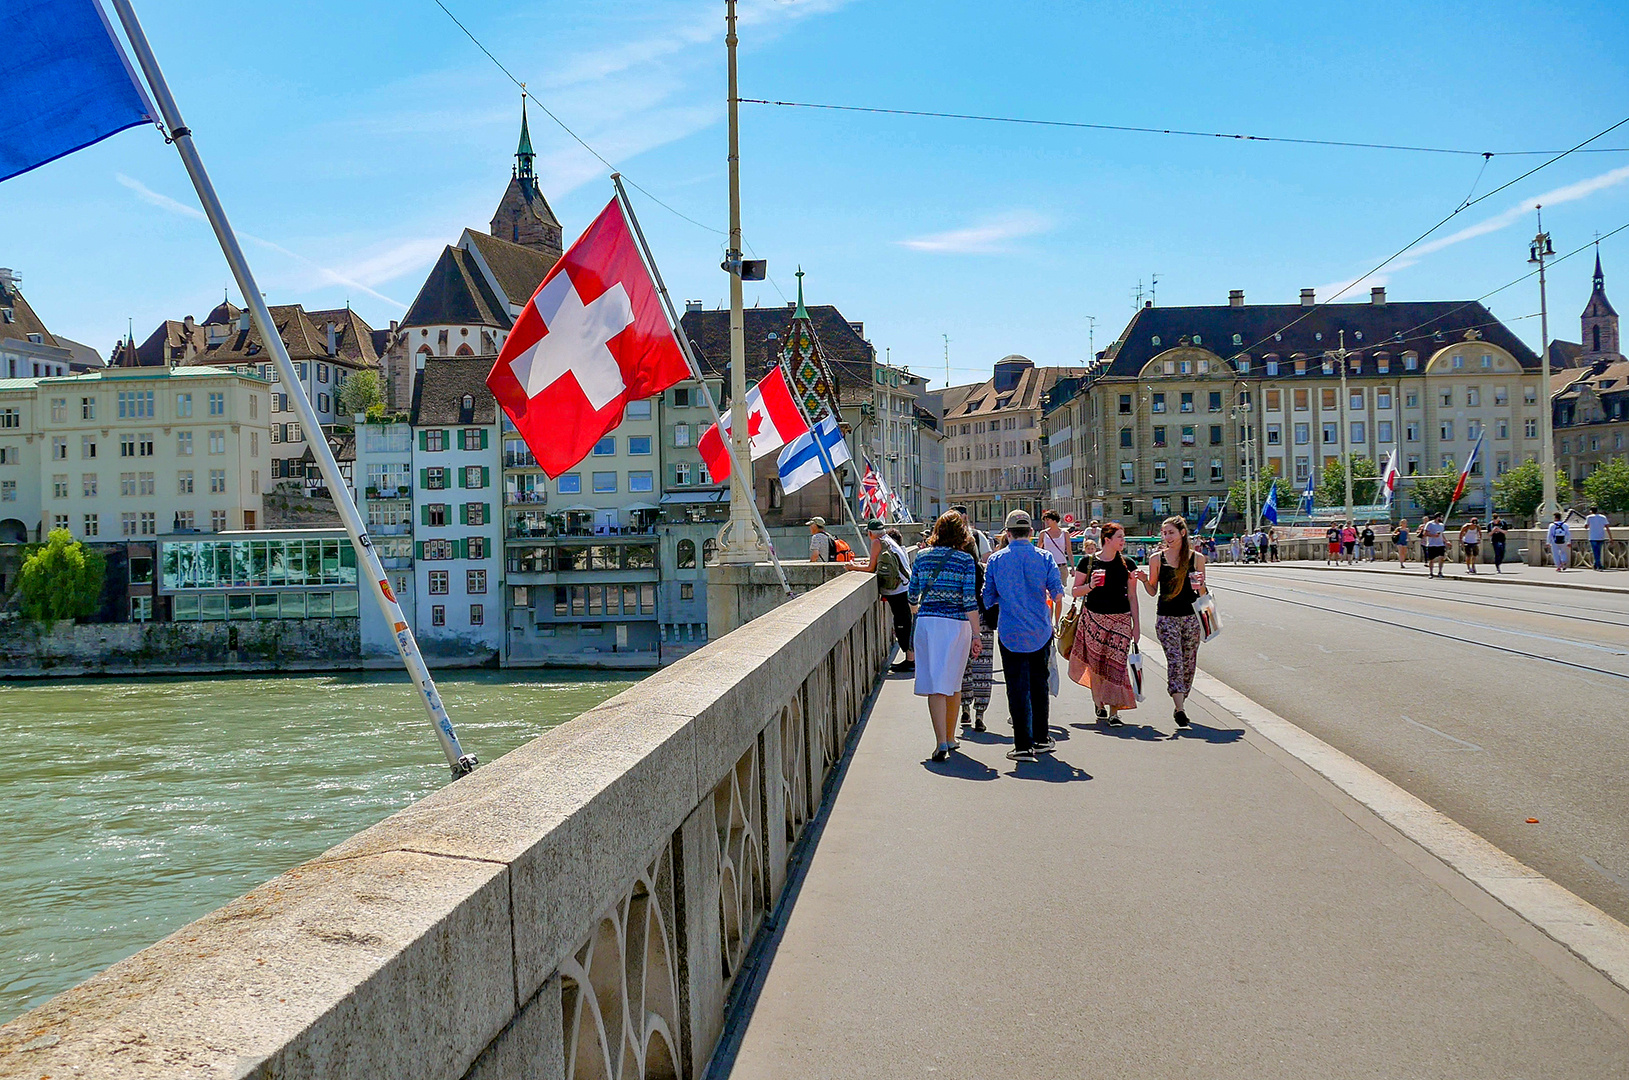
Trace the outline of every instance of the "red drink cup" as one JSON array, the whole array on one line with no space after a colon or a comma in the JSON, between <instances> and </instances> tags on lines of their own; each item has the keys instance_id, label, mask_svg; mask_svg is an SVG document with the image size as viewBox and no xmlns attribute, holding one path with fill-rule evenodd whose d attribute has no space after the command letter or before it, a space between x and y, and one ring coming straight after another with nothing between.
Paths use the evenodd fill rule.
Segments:
<instances>
[{"instance_id":1,"label":"red drink cup","mask_svg":"<svg viewBox=\"0 0 1629 1080\"><path fill-rule=\"evenodd\" d=\"M1095 569L1092 573L1090 581L1092 588L1102 587L1106 579L1106 571L1102 569Z\"/></svg>"}]
</instances>

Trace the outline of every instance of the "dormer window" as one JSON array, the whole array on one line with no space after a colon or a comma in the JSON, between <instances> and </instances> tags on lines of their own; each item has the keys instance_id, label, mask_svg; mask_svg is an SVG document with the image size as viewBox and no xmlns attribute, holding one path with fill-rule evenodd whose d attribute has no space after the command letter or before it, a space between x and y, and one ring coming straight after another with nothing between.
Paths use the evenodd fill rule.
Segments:
<instances>
[{"instance_id":1,"label":"dormer window","mask_svg":"<svg viewBox=\"0 0 1629 1080\"><path fill-rule=\"evenodd\" d=\"M38 344L43 344L43 334L36 332L31 332L27 334L27 338L31 343Z\"/></svg>"},{"instance_id":2,"label":"dormer window","mask_svg":"<svg viewBox=\"0 0 1629 1080\"><path fill-rule=\"evenodd\" d=\"M466 394L462 400L462 410L472 413L474 405L474 399L472 395Z\"/></svg>"},{"instance_id":3,"label":"dormer window","mask_svg":"<svg viewBox=\"0 0 1629 1080\"><path fill-rule=\"evenodd\" d=\"M7 324L15 323L15 318L14 309L11 307L0 308L0 320Z\"/></svg>"}]
</instances>

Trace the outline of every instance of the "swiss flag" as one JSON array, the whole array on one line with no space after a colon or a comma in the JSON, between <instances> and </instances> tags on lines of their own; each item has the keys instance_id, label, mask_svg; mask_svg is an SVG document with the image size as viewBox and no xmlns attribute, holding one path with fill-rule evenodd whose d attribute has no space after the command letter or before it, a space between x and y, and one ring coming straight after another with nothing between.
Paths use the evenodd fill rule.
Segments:
<instances>
[{"instance_id":1,"label":"swiss flag","mask_svg":"<svg viewBox=\"0 0 1629 1080\"><path fill-rule=\"evenodd\" d=\"M808 431L809 427L791 393L781 368L778 363L746 396L747 419L751 457L755 461L776 451L787 443ZM723 484L730 474L730 458L724 440L732 431L726 414L722 437L718 424L710 425L698 443L698 450L705 462L714 483Z\"/></svg>"},{"instance_id":2,"label":"swiss flag","mask_svg":"<svg viewBox=\"0 0 1629 1080\"><path fill-rule=\"evenodd\" d=\"M546 473L553 478L579 464L601 437L621 423L626 402L648 397L692 376L620 207L614 198L549 272L514 325L486 382Z\"/></svg>"}]
</instances>

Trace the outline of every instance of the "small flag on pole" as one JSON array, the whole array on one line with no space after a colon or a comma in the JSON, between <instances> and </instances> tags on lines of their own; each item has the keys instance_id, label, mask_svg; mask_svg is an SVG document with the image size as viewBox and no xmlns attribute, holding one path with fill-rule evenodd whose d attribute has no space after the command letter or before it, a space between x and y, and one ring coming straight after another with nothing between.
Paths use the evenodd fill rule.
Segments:
<instances>
[{"instance_id":1,"label":"small flag on pole","mask_svg":"<svg viewBox=\"0 0 1629 1080\"><path fill-rule=\"evenodd\" d=\"M835 417L829 415L783 448L777 462L779 477L783 490L787 493L795 492L827 472L834 472L837 466L852 459Z\"/></svg>"},{"instance_id":2,"label":"small flag on pole","mask_svg":"<svg viewBox=\"0 0 1629 1080\"><path fill-rule=\"evenodd\" d=\"M1277 492L1276 477L1272 482L1261 512L1261 519L1271 524L1276 525L1278 521Z\"/></svg>"},{"instance_id":3,"label":"small flag on pole","mask_svg":"<svg viewBox=\"0 0 1629 1080\"><path fill-rule=\"evenodd\" d=\"M157 114L126 59L97 0L18 0L5 6L4 21L5 108L0 111L0 180L5 180L97 142L128 128L151 122Z\"/></svg>"},{"instance_id":4,"label":"small flag on pole","mask_svg":"<svg viewBox=\"0 0 1629 1080\"><path fill-rule=\"evenodd\" d=\"M1307 481L1299 499L1298 512L1303 515L1311 515L1314 505L1314 473L1309 469Z\"/></svg>"},{"instance_id":5,"label":"small flag on pole","mask_svg":"<svg viewBox=\"0 0 1629 1080\"><path fill-rule=\"evenodd\" d=\"M774 452L810 429L792 395L781 367L778 363L746 396L746 406L751 458L757 460ZM698 442L698 450L703 458L714 483L723 484L729 479L730 459L724 441L731 431L729 419L726 415L722 435L718 424L710 425Z\"/></svg>"},{"instance_id":6,"label":"small flag on pole","mask_svg":"<svg viewBox=\"0 0 1629 1080\"><path fill-rule=\"evenodd\" d=\"M1383 475L1381 483L1383 498L1383 505L1388 508L1392 505L1399 478L1398 455L1395 447L1390 454Z\"/></svg>"}]
</instances>

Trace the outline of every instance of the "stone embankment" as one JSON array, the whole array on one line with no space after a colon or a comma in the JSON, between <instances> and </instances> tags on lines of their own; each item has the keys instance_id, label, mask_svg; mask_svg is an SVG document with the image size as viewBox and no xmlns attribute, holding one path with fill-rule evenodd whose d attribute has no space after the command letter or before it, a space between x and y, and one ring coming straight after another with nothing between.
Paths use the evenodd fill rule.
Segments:
<instances>
[{"instance_id":1,"label":"stone embankment","mask_svg":"<svg viewBox=\"0 0 1629 1080\"><path fill-rule=\"evenodd\" d=\"M353 669L363 667L358 617L217 622L77 623L67 620L43 624L16 619L0 624L0 679L101 675L180 674Z\"/></svg>"}]
</instances>

